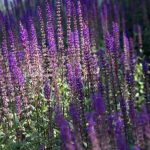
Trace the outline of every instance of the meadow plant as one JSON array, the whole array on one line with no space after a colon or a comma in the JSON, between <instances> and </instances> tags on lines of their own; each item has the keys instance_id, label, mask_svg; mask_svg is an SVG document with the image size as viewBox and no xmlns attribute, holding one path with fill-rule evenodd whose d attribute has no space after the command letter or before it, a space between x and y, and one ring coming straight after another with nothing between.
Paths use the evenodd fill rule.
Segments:
<instances>
[{"instance_id":1,"label":"meadow plant","mask_svg":"<svg viewBox=\"0 0 150 150\"><path fill-rule=\"evenodd\" d=\"M150 20L147 4L150 4L149 0L136 0L135 4L138 8L133 6L133 2L116 0L112 1L104 0L99 8L97 0L76 0L56 0L52 1L48 0L36 0L32 1L26 0L15 0L10 4L5 0L5 11L0 13L0 116L0 150L78 150L150 150L150 93L149 70L149 65L145 57L141 57L145 53L144 48L147 47L145 40L145 34L144 26L148 28ZM146 22L142 23L137 21L135 15L139 9L143 16L140 18ZM133 13L128 11L129 8L133 8ZM141 3L141 8L137 6ZM130 13L130 19L127 19Z\"/></svg>"}]
</instances>

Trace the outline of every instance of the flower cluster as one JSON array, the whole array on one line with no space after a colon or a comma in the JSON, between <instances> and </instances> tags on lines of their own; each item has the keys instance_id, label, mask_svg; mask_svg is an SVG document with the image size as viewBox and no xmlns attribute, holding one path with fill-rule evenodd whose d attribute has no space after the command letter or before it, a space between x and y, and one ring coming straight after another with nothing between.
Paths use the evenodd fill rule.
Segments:
<instances>
[{"instance_id":1,"label":"flower cluster","mask_svg":"<svg viewBox=\"0 0 150 150\"><path fill-rule=\"evenodd\" d=\"M0 149L7 150L12 149L16 149L63 150L150 150L150 94L149 71L149 65L145 58L139 59L138 55L143 56L144 50L143 29L141 25L136 23L134 14L131 18L132 24L127 22L128 13L124 7L129 7L133 7L133 3L128 1L128 5L124 6L123 2L119 0L104 0L99 8L97 0L64 0L66 1L58 0L53 1L47 0L23 0L12 2L10 6L7 0L5 0L6 12L0 12L0 137ZM145 25L149 26L149 15L146 4L150 4L149 0L142 0L142 7L143 18ZM137 11L133 8L133 13Z\"/></svg>"}]
</instances>

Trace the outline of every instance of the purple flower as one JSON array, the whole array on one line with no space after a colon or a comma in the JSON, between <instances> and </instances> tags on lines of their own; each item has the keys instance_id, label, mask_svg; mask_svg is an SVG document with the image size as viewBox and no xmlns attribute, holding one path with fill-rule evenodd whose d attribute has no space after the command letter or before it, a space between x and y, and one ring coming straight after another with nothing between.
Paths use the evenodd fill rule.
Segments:
<instances>
[{"instance_id":1,"label":"purple flower","mask_svg":"<svg viewBox=\"0 0 150 150\"><path fill-rule=\"evenodd\" d=\"M142 34L141 26L139 25L137 25L137 30L138 38L138 42L140 51L140 53L143 48Z\"/></svg>"},{"instance_id":2,"label":"purple flower","mask_svg":"<svg viewBox=\"0 0 150 150\"><path fill-rule=\"evenodd\" d=\"M29 25L30 29L29 31L30 35L29 33L30 37L29 35L30 39L30 59L32 68L31 71L32 71L31 74L32 78L35 78L32 80L34 80L37 82L34 83L36 87L37 83L38 82L36 80L42 81L43 77L43 76L42 72L43 74L42 62L41 58L42 58L40 49L39 48L38 42L37 38L36 31L34 24L34 23L31 17L29 19Z\"/></svg>"},{"instance_id":3,"label":"purple flower","mask_svg":"<svg viewBox=\"0 0 150 150\"><path fill-rule=\"evenodd\" d=\"M25 80L24 76L20 68L18 67L16 71L15 70L15 74L17 75L18 84L21 86L24 86Z\"/></svg>"},{"instance_id":4,"label":"purple flower","mask_svg":"<svg viewBox=\"0 0 150 150\"><path fill-rule=\"evenodd\" d=\"M101 150L101 148L100 148L96 133L94 126L95 126L95 123L93 119L93 115L94 114L91 113L87 114L87 125L88 135L92 144L92 150Z\"/></svg>"},{"instance_id":5,"label":"purple flower","mask_svg":"<svg viewBox=\"0 0 150 150\"><path fill-rule=\"evenodd\" d=\"M126 103L123 97L121 97L120 100L120 106L123 114L126 113L126 109L127 111L126 107Z\"/></svg>"},{"instance_id":6,"label":"purple flower","mask_svg":"<svg viewBox=\"0 0 150 150\"><path fill-rule=\"evenodd\" d=\"M68 39L69 37L69 43L70 43L68 47L67 52L68 60L72 65L73 66L75 62L75 55L76 53L74 43L74 33L72 32L70 32Z\"/></svg>"},{"instance_id":7,"label":"purple flower","mask_svg":"<svg viewBox=\"0 0 150 150\"><path fill-rule=\"evenodd\" d=\"M77 125L79 122L79 118L75 105L71 103L70 106L69 112L71 117L72 117L72 118L74 125Z\"/></svg>"},{"instance_id":8,"label":"purple flower","mask_svg":"<svg viewBox=\"0 0 150 150\"><path fill-rule=\"evenodd\" d=\"M66 8L67 22L67 43L69 49L71 45L70 41L71 27L71 1L70 0L66 0Z\"/></svg>"},{"instance_id":9,"label":"purple flower","mask_svg":"<svg viewBox=\"0 0 150 150\"><path fill-rule=\"evenodd\" d=\"M97 53L98 57L98 64L100 65L100 69L104 70L105 69L105 65L106 65L104 51L101 49L99 49Z\"/></svg>"},{"instance_id":10,"label":"purple flower","mask_svg":"<svg viewBox=\"0 0 150 150\"><path fill-rule=\"evenodd\" d=\"M57 66L57 52L55 38L54 29L53 18L52 9L49 4L47 0L46 1L46 34L48 45L48 53L50 64L50 68L51 70L53 75L55 75L55 73Z\"/></svg>"},{"instance_id":11,"label":"purple flower","mask_svg":"<svg viewBox=\"0 0 150 150\"><path fill-rule=\"evenodd\" d=\"M14 54L10 52L8 57L9 61L9 66L11 74L12 80L14 80L15 84L18 84L19 86L23 86L25 82L24 76L21 70L17 65L17 63L16 58Z\"/></svg>"},{"instance_id":12,"label":"purple flower","mask_svg":"<svg viewBox=\"0 0 150 150\"><path fill-rule=\"evenodd\" d=\"M120 39L119 34L119 27L118 23L114 22L112 24L112 29L114 41L115 49L117 51L119 51L120 47L120 41L119 37Z\"/></svg>"},{"instance_id":13,"label":"purple flower","mask_svg":"<svg viewBox=\"0 0 150 150\"><path fill-rule=\"evenodd\" d=\"M3 71L3 67L1 66L2 64L1 53L0 56L0 90L1 102L2 106L1 110L3 110L4 116L5 114L6 116L9 111L8 103L9 101L7 97L5 79L4 77L5 75Z\"/></svg>"},{"instance_id":14,"label":"purple flower","mask_svg":"<svg viewBox=\"0 0 150 150\"><path fill-rule=\"evenodd\" d=\"M34 52L35 54L38 49L38 43L36 35L36 32L32 18L30 16L29 20L30 30L30 41L31 39L30 44L30 51L31 59L35 59L34 56Z\"/></svg>"},{"instance_id":15,"label":"purple flower","mask_svg":"<svg viewBox=\"0 0 150 150\"><path fill-rule=\"evenodd\" d=\"M50 98L51 91L48 80L47 80L44 85L44 95L47 100L51 99Z\"/></svg>"},{"instance_id":16,"label":"purple flower","mask_svg":"<svg viewBox=\"0 0 150 150\"><path fill-rule=\"evenodd\" d=\"M102 97L100 93L95 93L91 95L92 103L93 108L97 115L103 115L105 112L105 105Z\"/></svg>"},{"instance_id":17,"label":"purple flower","mask_svg":"<svg viewBox=\"0 0 150 150\"><path fill-rule=\"evenodd\" d=\"M137 118L136 113L134 106L134 104L133 100L129 100L128 102L129 108L129 116L132 123L134 126L136 123L136 116Z\"/></svg>"},{"instance_id":18,"label":"purple flower","mask_svg":"<svg viewBox=\"0 0 150 150\"><path fill-rule=\"evenodd\" d=\"M114 119L113 116L114 118L113 114L108 115L108 119L107 117L108 123L108 127L109 133L113 134L114 127L113 120Z\"/></svg>"},{"instance_id":19,"label":"purple flower","mask_svg":"<svg viewBox=\"0 0 150 150\"><path fill-rule=\"evenodd\" d=\"M65 66L65 54L64 41L63 32L62 21L61 6L61 0L57 0L56 3L56 14L57 28L57 42L58 50L61 54L60 64L63 70L65 68L64 64ZM62 81L63 79L64 71L63 73L62 71Z\"/></svg>"},{"instance_id":20,"label":"purple flower","mask_svg":"<svg viewBox=\"0 0 150 150\"><path fill-rule=\"evenodd\" d=\"M20 37L21 43L26 53L29 54L29 44L28 37L28 33L26 29L20 21Z\"/></svg>"},{"instance_id":21,"label":"purple flower","mask_svg":"<svg viewBox=\"0 0 150 150\"><path fill-rule=\"evenodd\" d=\"M145 60L144 62L143 60L142 65L144 75L147 75L148 69L148 64Z\"/></svg>"},{"instance_id":22,"label":"purple flower","mask_svg":"<svg viewBox=\"0 0 150 150\"><path fill-rule=\"evenodd\" d=\"M108 8L106 3L103 3L102 7L101 16L101 20L103 32L103 36L105 36L105 35L108 30Z\"/></svg>"},{"instance_id":23,"label":"purple flower","mask_svg":"<svg viewBox=\"0 0 150 150\"><path fill-rule=\"evenodd\" d=\"M9 29L8 33L9 37L8 37L9 39L10 49L11 47L10 51L14 53L16 52L15 40L13 32Z\"/></svg>"},{"instance_id":24,"label":"purple flower","mask_svg":"<svg viewBox=\"0 0 150 150\"><path fill-rule=\"evenodd\" d=\"M2 52L3 58L7 61L8 54L7 41L6 39L3 39L2 44Z\"/></svg>"},{"instance_id":25,"label":"purple flower","mask_svg":"<svg viewBox=\"0 0 150 150\"><path fill-rule=\"evenodd\" d=\"M73 3L72 2L72 7L73 11L72 9L73 16L73 20L74 30L73 34L74 32L74 44L76 52L76 54L77 62L80 63L80 46L79 31L77 21L77 14L76 9Z\"/></svg>"},{"instance_id":26,"label":"purple flower","mask_svg":"<svg viewBox=\"0 0 150 150\"><path fill-rule=\"evenodd\" d=\"M105 45L106 51L110 56L110 52L111 54L114 49L114 40L112 36L111 36L109 32L107 32L105 36Z\"/></svg>"},{"instance_id":27,"label":"purple flower","mask_svg":"<svg viewBox=\"0 0 150 150\"><path fill-rule=\"evenodd\" d=\"M63 117L60 111L58 110L56 110L56 114L55 117L56 123L60 131L60 135L65 149L68 150L75 150L75 146L72 140L72 136L71 131L69 127L68 123Z\"/></svg>"},{"instance_id":28,"label":"purple flower","mask_svg":"<svg viewBox=\"0 0 150 150\"><path fill-rule=\"evenodd\" d=\"M79 100L83 100L84 93L83 92L83 85L82 81L81 74L80 64L76 63L75 64L75 89L78 96Z\"/></svg>"},{"instance_id":29,"label":"purple flower","mask_svg":"<svg viewBox=\"0 0 150 150\"><path fill-rule=\"evenodd\" d=\"M67 80L71 90L73 91L74 89L74 77L72 67L69 63L67 65L66 63L67 75Z\"/></svg>"},{"instance_id":30,"label":"purple flower","mask_svg":"<svg viewBox=\"0 0 150 150\"><path fill-rule=\"evenodd\" d=\"M130 51L130 68L133 76L136 60L136 53L134 47L133 39L131 37L129 41Z\"/></svg>"},{"instance_id":31,"label":"purple flower","mask_svg":"<svg viewBox=\"0 0 150 150\"><path fill-rule=\"evenodd\" d=\"M123 131L123 123L119 116L117 115L115 119L115 134L117 145L118 150L126 150L127 148L127 147L124 134Z\"/></svg>"},{"instance_id":32,"label":"purple flower","mask_svg":"<svg viewBox=\"0 0 150 150\"><path fill-rule=\"evenodd\" d=\"M77 61L77 63L75 63L75 77L81 79L81 70L80 65Z\"/></svg>"},{"instance_id":33,"label":"purple flower","mask_svg":"<svg viewBox=\"0 0 150 150\"><path fill-rule=\"evenodd\" d=\"M145 105L142 105L140 115L140 119L143 124L148 123L149 123L150 117L147 111L147 109Z\"/></svg>"},{"instance_id":34,"label":"purple flower","mask_svg":"<svg viewBox=\"0 0 150 150\"><path fill-rule=\"evenodd\" d=\"M82 49L83 53L83 56L85 64L85 70L88 74L89 76L90 72L90 65L91 53L90 49L91 51L91 46L89 34L89 28L85 23L83 29L84 44L84 49Z\"/></svg>"},{"instance_id":35,"label":"purple flower","mask_svg":"<svg viewBox=\"0 0 150 150\"><path fill-rule=\"evenodd\" d=\"M131 87L133 85L134 81L133 76L132 76L130 71L126 71L126 81L129 87ZM130 91L128 92L133 92L131 91Z\"/></svg>"},{"instance_id":36,"label":"purple flower","mask_svg":"<svg viewBox=\"0 0 150 150\"><path fill-rule=\"evenodd\" d=\"M79 132L81 132L80 125L80 116L78 110L77 112L77 107L78 103L76 104L71 103L69 109L69 113L73 121L73 128L74 126L73 132L75 136L74 135L75 140L76 148L80 150L82 150L83 149L81 145L82 141L81 137L81 133Z\"/></svg>"},{"instance_id":37,"label":"purple flower","mask_svg":"<svg viewBox=\"0 0 150 150\"><path fill-rule=\"evenodd\" d=\"M20 21L20 36L21 44L23 48L23 52L21 53L24 53L25 62L24 66L25 64L27 68L26 67L27 71L29 71L29 74L31 72L30 69L30 49L29 44L28 33L26 29L22 24Z\"/></svg>"},{"instance_id":38,"label":"purple flower","mask_svg":"<svg viewBox=\"0 0 150 150\"><path fill-rule=\"evenodd\" d=\"M124 60L125 69L127 70L131 69L129 68L130 64L129 66L130 61L130 57L129 52L130 48L129 45L129 41L125 33L123 33L123 37L124 51L124 57L125 55Z\"/></svg>"},{"instance_id":39,"label":"purple flower","mask_svg":"<svg viewBox=\"0 0 150 150\"><path fill-rule=\"evenodd\" d=\"M3 69L1 65L0 66L0 76L4 75L3 74Z\"/></svg>"},{"instance_id":40,"label":"purple flower","mask_svg":"<svg viewBox=\"0 0 150 150\"><path fill-rule=\"evenodd\" d=\"M24 55L25 57L24 51L17 51L16 56L18 61L20 62L24 60Z\"/></svg>"}]
</instances>

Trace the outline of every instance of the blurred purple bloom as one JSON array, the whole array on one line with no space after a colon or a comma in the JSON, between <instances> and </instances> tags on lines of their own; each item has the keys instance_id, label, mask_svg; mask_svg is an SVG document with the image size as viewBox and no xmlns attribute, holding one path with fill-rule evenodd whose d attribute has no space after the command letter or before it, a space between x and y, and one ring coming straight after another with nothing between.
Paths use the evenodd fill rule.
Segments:
<instances>
[{"instance_id":1,"label":"blurred purple bloom","mask_svg":"<svg viewBox=\"0 0 150 150\"><path fill-rule=\"evenodd\" d=\"M105 47L108 54L112 52L114 48L114 41L112 37L108 31L105 36Z\"/></svg>"},{"instance_id":2,"label":"blurred purple bloom","mask_svg":"<svg viewBox=\"0 0 150 150\"><path fill-rule=\"evenodd\" d=\"M136 146L135 146L131 149L134 150L140 150L140 148Z\"/></svg>"},{"instance_id":3,"label":"blurred purple bloom","mask_svg":"<svg viewBox=\"0 0 150 150\"><path fill-rule=\"evenodd\" d=\"M9 66L12 78L12 80L15 80L13 81L21 86L23 86L25 81L24 76L21 70L17 65L16 59L14 54L13 53L9 53L8 60L9 58Z\"/></svg>"},{"instance_id":4,"label":"blurred purple bloom","mask_svg":"<svg viewBox=\"0 0 150 150\"><path fill-rule=\"evenodd\" d=\"M121 97L120 100L120 104L122 112L122 113L126 113L126 109L127 111L126 107L126 103L123 97Z\"/></svg>"},{"instance_id":5,"label":"blurred purple bloom","mask_svg":"<svg viewBox=\"0 0 150 150\"><path fill-rule=\"evenodd\" d=\"M45 81L44 88L44 95L47 100L51 99L50 98L51 90L49 85L49 81L47 81L49 80Z\"/></svg>"},{"instance_id":6,"label":"blurred purple bloom","mask_svg":"<svg viewBox=\"0 0 150 150\"><path fill-rule=\"evenodd\" d=\"M142 62L143 73L146 75L147 75L148 69L148 63L145 61Z\"/></svg>"},{"instance_id":7,"label":"blurred purple bloom","mask_svg":"<svg viewBox=\"0 0 150 150\"><path fill-rule=\"evenodd\" d=\"M103 70L105 68L105 64L106 64L104 57L105 59L104 52L102 49L99 49L97 53L98 57L98 63Z\"/></svg>"},{"instance_id":8,"label":"blurred purple bloom","mask_svg":"<svg viewBox=\"0 0 150 150\"><path fill-rule=\"evenodd\" d=\"M150 117L147 111L147 109L145 105L142 105L140 115L140 119L143 124L148 123L150 121Z\"/></svg>"},{"instance_id":9,"label":"blurred purple bloom","mask_svg":"<svg viewBox=\"0 0 150 150\"><path fill-rule=\"evenodd\" d=\"M59 109L57 110L56 111L55 120L58 127L60 131L60 135L65 149L68 150L75 150L75 146L72 140L72 137L71 130L70 130L68 122L65 120L61 113Z\"/></svg>"},{"instance_id":10,"label":"blurred purple bloom","mask_svg":"<svg viewBox=\"0 0 150 150\"><path fill-rule=\"evenodd\" d=\"M105 105L102 97L100 93L95 93L91 95L92 104L93 108L97 115L103 115L105 112Z\"/></svg>"},{"instance_id":11,"label":"blurred purple bloom","mask_svg":"<svg viewBox=\"0 0 150 150\"><path fill-rule=\"evenodd\" d=\"M128 102L129 108L129 116L133 125L137 124L136 123L136 113L133 100L129 100Z\"/></svg>"},{"instance_id":12,"label":"blurred purple bloom","mask_svg":"<svg viewBox=\"0 0 150 150\"><path fill-rule=\"evenodd\" d=\"M72 117L73 123L77 125L79 122L79 118L75 105L71 103L70 106L69 112L71 117Z\"/></svg>"},{"instance_id":13,"label":"blurred purple bloom","mask_svg":"<svg viewBox=\"0 0 150 150\"><path fill-rule=\"evenodd\" d=\"M25 53L22 51L18 51L16 54L16 56L19 61L23 61Z\"/></svg>"},{"instance_id":14,"label":"blurred purple bloom","mask_svg":"<svg viewBox=\"0 0 150 150\"><path fill-rule=\"evenodd\" d=\"M93 119L93 115L94 114L90 113L88 114L87 115L87 122L88 124L87 125L88 135L91 141L92 145L92 150L101 150L101 148L100 148L96 133L94 126L95 126L95 123Z\"/></svg>"},{"instance_id":15,"label":"blurred purple bloom","mask_svg":"<svg viewBox=\"0 0 150 150\"><path fill-rule=\"evenodd\" d=\"M74 88L74 77L72 68L71 64L67 63L69 64L66 64L67 74L67 80L69 85L72 91Z\"/></svg>"},{"instance_id":16,"label":"blurred purple bloom","mask_svg":"<svg viewBox=\"0 0 150 150\"><path fill-rule=\"evenodd\" d=\"M20 96L16 96L15 99L16 112L18 116L21 114L21 100Z\"/></svg>"},{"instance_id":17,"label":"blurred purple bloom","mask_svg":"<svg viewBox=\"0 0 150 150\"><path fill-rule=\"evenodd\" d=\"M115 134L117 145L118 150L127 150L127 147L124 134L123 131L123 123L121 119L121 117L120 119L118 115L117 114L115 121Z\"/></svg>"},{"instance_id":18,"label":"blurred purple bloom","mask_svg":"<svg viewBox=\"0 0 150 150\"><path fill-rule=\"evenodd\" d=\"M119 25L115 22L113 22L112 25L112 29L114 41L115 49L116 52L119 51L120 45L120 41L119 37L120 39L119 34Z\"/></svg>"}]
</instances>

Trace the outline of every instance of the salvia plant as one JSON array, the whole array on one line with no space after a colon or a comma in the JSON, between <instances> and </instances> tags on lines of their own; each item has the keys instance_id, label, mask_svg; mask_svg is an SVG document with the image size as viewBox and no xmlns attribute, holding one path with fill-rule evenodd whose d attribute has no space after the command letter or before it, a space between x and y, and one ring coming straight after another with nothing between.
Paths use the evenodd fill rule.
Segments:
<instances>
[{"instance_id":1,"label":"salvia plant","mask_svg":"<svg viewBox=\"0 0 150 150\"><path fill-rule=\"evenodd\" d=\"M148 57L148 53L150 34L150 14L149 12L150 0L137 0L133 1L119 0L105 0L101 2L94 0L17 0L10 1L4 0L5 8L0 13L0 150L150 150L150 77Z\"/></svg>"}]
</instances>

